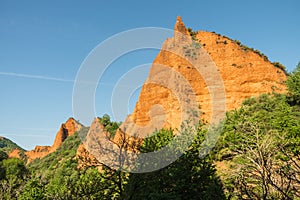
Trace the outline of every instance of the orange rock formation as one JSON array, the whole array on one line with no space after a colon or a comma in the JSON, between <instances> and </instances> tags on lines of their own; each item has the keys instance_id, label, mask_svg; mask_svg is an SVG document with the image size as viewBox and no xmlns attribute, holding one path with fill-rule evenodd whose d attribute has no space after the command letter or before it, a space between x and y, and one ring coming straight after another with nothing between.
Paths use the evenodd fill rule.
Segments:
<instances>
[{"instance_id":1,"label":"orange rock formation","mask_svg":"<svg viewBox=\"0 0 300 200\"><path fill-rule=\"evenodd\" d=\"M81 129L83 125L81 124L73 118L69 118L66 122L61 125L59 130L56 135L56 137L52 146L36 146L34 150L29 151L25 152L25 154L27 157L27 161L28 163L35 159L44 157L50 153L55 151L64 141L67 137L73 135L73 134Z\"/></svg>"},{"instance_id":2,"label":"orange rock formation","mask_svg":"<svg viewBox=\"0 0 300 200\"><path fill-rule=\"evenodd\" d=\"M9 158L17 158L21 159L22 155L21 157L22 153L19 149L15 149L11 151L8 155Z\"/></svg>"},{"instance_id":3,"label":"orange rock formation","mask_svg":"<svg viewBox=\"0 0 300 200\"><path fill-rule=\"evenodd\" d=\"M230 110L238 108L245 99L251 97L258 96L263 93L277 92L281 93L286 91L284 83L286 79L285 73L280 69L275 67L268 59L249 48L247 48L228 38L215 33L203 31L198 31L193 37L194 42L198 42L203 49L208 53L215 64L223 82L226 94L226 110ZM181 74L189 82L193 89L202 112L205 113L203 117L208 121L210 121L212 105L211 98L207 85L203 78L191 64L187 59L165 50L163 47L178 46L174 48L182 48L182 46L176 44L177 31L185 35L189 34L180 17L178 17L174 29L174 37L166 40L161 51L155 59L149 74L148 80L162 69L161 65L167 66ZM137 124L141 126L145 126L150 123L150 118L148 112L153 105L158 104L164 107L165 111L166 119L165 127L178 127L178 122L180 118L180 105L172 91L165 87L155 84L146 84L142 88L139 98L133 113L130 117ZM205 59L201 60L201 55L197 62L205 67L207 61ZM172 79L172 76L166 76L165 79Z\"/></svg>"}]
</instances>

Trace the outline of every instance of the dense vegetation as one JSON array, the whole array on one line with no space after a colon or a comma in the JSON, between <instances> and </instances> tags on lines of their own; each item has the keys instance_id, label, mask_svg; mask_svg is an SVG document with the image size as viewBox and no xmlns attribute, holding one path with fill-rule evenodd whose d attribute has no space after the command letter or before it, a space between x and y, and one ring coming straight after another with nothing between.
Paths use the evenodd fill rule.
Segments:
<instances>
[{"instance_id":1,"label":"dense vegetation","mask_svg":"<svg viewBox=\"0 0 300 200\"><path fill-rule=\"evenodd\" d=\"M59 149L40 160L36 160L26 167L22 160L14 158L9 159L5 151L0 151L0 199L300 199L300 64L287 80L288 94L264 94L257 98L247 99L239 109L228 112L224 120L220 138L211 154L201 159L199 155L201 144L207 132L204 125L199 126L195 139L187 151L176 161L167 167L150 173L136 174L125 173L105 166L99 171L96 167L89 167L78 170L77 165L76 151L81 141L78 135L86 133L87 129L68 137ZM138 147L140 152L146 152L158 150L174 138L173 130L160 130L147 139ZM119 123L111 122L109 116L105 115L100 122L114 135Z\"/></svg>"},{"instance_id":2,"label":"dense vegetation","mask_svg":"<svg viewBox=\"0 0 300 200\"><path fill-rule=\"evenodd\" d=\"M300 138L300 106L290 106L287 96L276 94L274 95L263 95L258 98L253 98L246 100L239 110L227 113L226 123L223 128L223 133L217 145L214 150L214 159L227 168L227 173L223 175L225 187L230 196L234 196L240 199L246 198L249 199L292 199L296 197L300 197L299 188L300 190L300 170L299 166Z\"/></svg>"},{"instance_id":3,"label":"dense vegetation","mask_svg":"<svg viewBox=\"0 0 300 200\"><path fill-rule=\"evenodd\" d=\"M6 138L2 137L0 139L0 149L5 152L9 152L15 149L19 149L20 151L24 151L24 149L23 149L15 143Z\"/></svg>"}]
</instances>

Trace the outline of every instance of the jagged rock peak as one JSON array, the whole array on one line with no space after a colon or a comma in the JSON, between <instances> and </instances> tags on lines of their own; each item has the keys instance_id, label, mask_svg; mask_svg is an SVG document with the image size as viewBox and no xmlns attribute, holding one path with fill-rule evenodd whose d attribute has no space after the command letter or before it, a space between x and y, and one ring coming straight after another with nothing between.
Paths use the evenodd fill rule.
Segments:
<instances>
[{"instance_id":1,"label":"jagged rock peak","mask_svg":"<svg viewBox=\"0 0 300 200\"><path fill-rule=\"evenodd\" d=\"M182 21L182 18L179 16L178 16L174 27L175 35L177 31L178 32L182 34L190 36L189 35L189 33L187 29Z\"/></svg>"},{"instance_id":2,"label":"jagged rock peak","mask_svg":"<svg viewBox=\"0 0 300 200\"><path fill-rule=\"evenodd\" d=\"M34 150L28 151L25 153L28 159L27 161L28 163L37 158L42 158L49 154L50 153L55 151L58 147L62 145L62 144L66 139L68 137L74 135L74 133L80 130L80 129L84 126L72 117L70 117L65 123L61 124L60 128L56 135L55 139L52 146L36 146Z\"/></svg>"},{"instance_id":3,"label":"jagged rock peak","mask_svg":"<svg viewBox=\"0 0 300 200\"><path fill-rule=\"evenodd\" d=\"M57 132L56 137L52 146L53 150L57 149L64 141L68 136L70 136L74 135L74 133L80 130L83 126L82 124L81 124L73 118L71 116L66 122L62 124L59 131Z\"/></svg>"}]
</instances>

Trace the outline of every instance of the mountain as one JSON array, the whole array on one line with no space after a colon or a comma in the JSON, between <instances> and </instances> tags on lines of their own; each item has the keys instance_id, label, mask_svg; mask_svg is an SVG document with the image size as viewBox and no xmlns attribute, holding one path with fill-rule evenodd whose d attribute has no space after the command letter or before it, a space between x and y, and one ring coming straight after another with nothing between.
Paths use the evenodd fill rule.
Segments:
<instances>
[{"instance_id":1,"label":"mountain","mask_svg":"<svg viewBox=\"0 0 300 200\"><path fill-rule=\"evenodd\" d=\"M285 92L285 84L286 76L283 70L277 68L265 57L251 49L241 45L240 43L215 33L203 31L196 31L193 36L208 53L212 60L215 64L221 76L224 86L226 94L226 110L231 110L239 107L244 100L250 97L257 96L263 93L278 92L280 93ZM179 56L164 50L172 46L176 37L164 41L162 49L156 58L150 70L148 80L158 72L162 70L162 66L166 66L177 72L185 78L190 83L198 101L201 107L201 111L205 113L205 118L210 119L212 110L211 99L207 84L203 78L187 60L186 58L180 58ZM174 118L179 118L180 113L179 106L172 91L168 90L162 86L150 84L145 84L142 88L139 99L131 116L135 123L143 125L148 124L150 119L147 113L153 105L158 104L163 105L166 111L167 119L167 126L177 127L174 122ZM175 31L179 31L183 34L187 34L188 32L179 16L175 25ZM210 65L209 61L199 59L199 65ZM181 45L174 48L183 48ZM164 77L167 79L170 77Z\"/></svg>"},{"instance_id":2,"label":"mountain","mask_svg":"<svg viewBox=\"0 0 300 200\"><path fill-rule=\"evenodd\" d=\"M147 80L143 86L134 110L132 114L127 117L121 128L123 130L131 130L131 132L139 132L137 126L149 128L160 121L165 120L163 127L167 128L171 127L176 128L180 126L182 104L177 100L181 98L185 101L190 101L189 97L195 94L197 103L198 103L203 114L202 119L209 122L213 120L224 118L223 112L239 108L242 102L249 97L257 97L261 94L274 92L283 94L286 90L285 82L287 77L283 68L276 64L271 63L266 56L258 51L241 44L240 42L213 32L203 31L199 31L195 32L186 28L180 16L178 17L174 28L174 38L169 38L164 42L161 50L155 59L150 70ZM212 116L212 108L218 106L212 97L219 96L218 100L221 105L215 116ZM116 135L115 141L118 142L121 133L119 130ZM164 112L159 108L153 106L158 104L164 108ZM185 81L187 81L191 88L184 87ZM217 73L211 71L215 66ZM223 93L225 97L224 99L219 95ZM195 68L201 68L201 73ZM225 94L222 89L224 86ZM210 88L221 88L219 89L212 89ZM222 104L225 105L223 109Z\"/></svg>"},{"instance_id":3,"label":"mountain","mask_svg":"<svg viewBox=\"0 0 300 200\"><path fill-rule=\"evenodd\" d=\"M74 133L80 130L83 126L82 124L81 124L73 118L69 118L65 123L61 124L59 131L56 134L56 136L54 142L52 146L36 146L34 150L28 151L25 153L28 159L28 162L30 162L35 159L44 157L50 153L55 151L58 147L60 147L65 140L70 136L74 135Z\"/></svg>"},{"instance_id":4,"label":"mountain","mask_svg":"<svg viewBox=\"0 0 300 200\"><path fill-rule=\"evenodd\" d=\"M0 137L0 149L8 153L9 152L15 149L17 149L23 151L25 150L19 146L15 143L8 139L4 137Z\"/></svg>"},{"instance_id":5,"label":"mountain","mask_svg":"<svg viewBox=\"0 0 300 200\"><path fill-rule=\"evenodd\" d=\"M74 135L74 134L82 129L83 125L81 124L73 118L71 116L65 123L61 124L59 130L56 134L56 136L52 146L39 146L37 145L33 150L27 151L26 151L18 146L14 143L7 139L3 138L0 141L1 148L3 148L6 153L8 153L9 157L14 157L21 158L25 160L29 163L38 158L42 158L49 154L53 152L62 145L65 140L69 137Z\"/></svg>"}]
</instances>

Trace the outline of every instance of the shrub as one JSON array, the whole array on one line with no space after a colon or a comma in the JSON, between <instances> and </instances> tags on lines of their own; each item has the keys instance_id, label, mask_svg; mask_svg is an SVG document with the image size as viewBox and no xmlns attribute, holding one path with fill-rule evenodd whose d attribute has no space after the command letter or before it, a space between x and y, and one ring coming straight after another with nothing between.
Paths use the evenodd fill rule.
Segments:
<instances>
[{"instance_id":1,"label":"shrub","mask_svg":"<svg viewBox=\"0 0 300 200\"><path fill-rule=\"evenodd\" d=\"M273 62L272 64L276 67L284 71L286 71L286 67L279 62Z\"/></svg>"},{"instance_id":2,"label":"shrub","mask_svg":"<svg viewBox=\"0 0 300 200\"><path fill-rule=\"evenodd\" d=\"M289 96L294 103L300 104L300 62L299 62L296 68L291 74L288 78L286 83L288 90Z\"/></svg>"}]
</instances>

